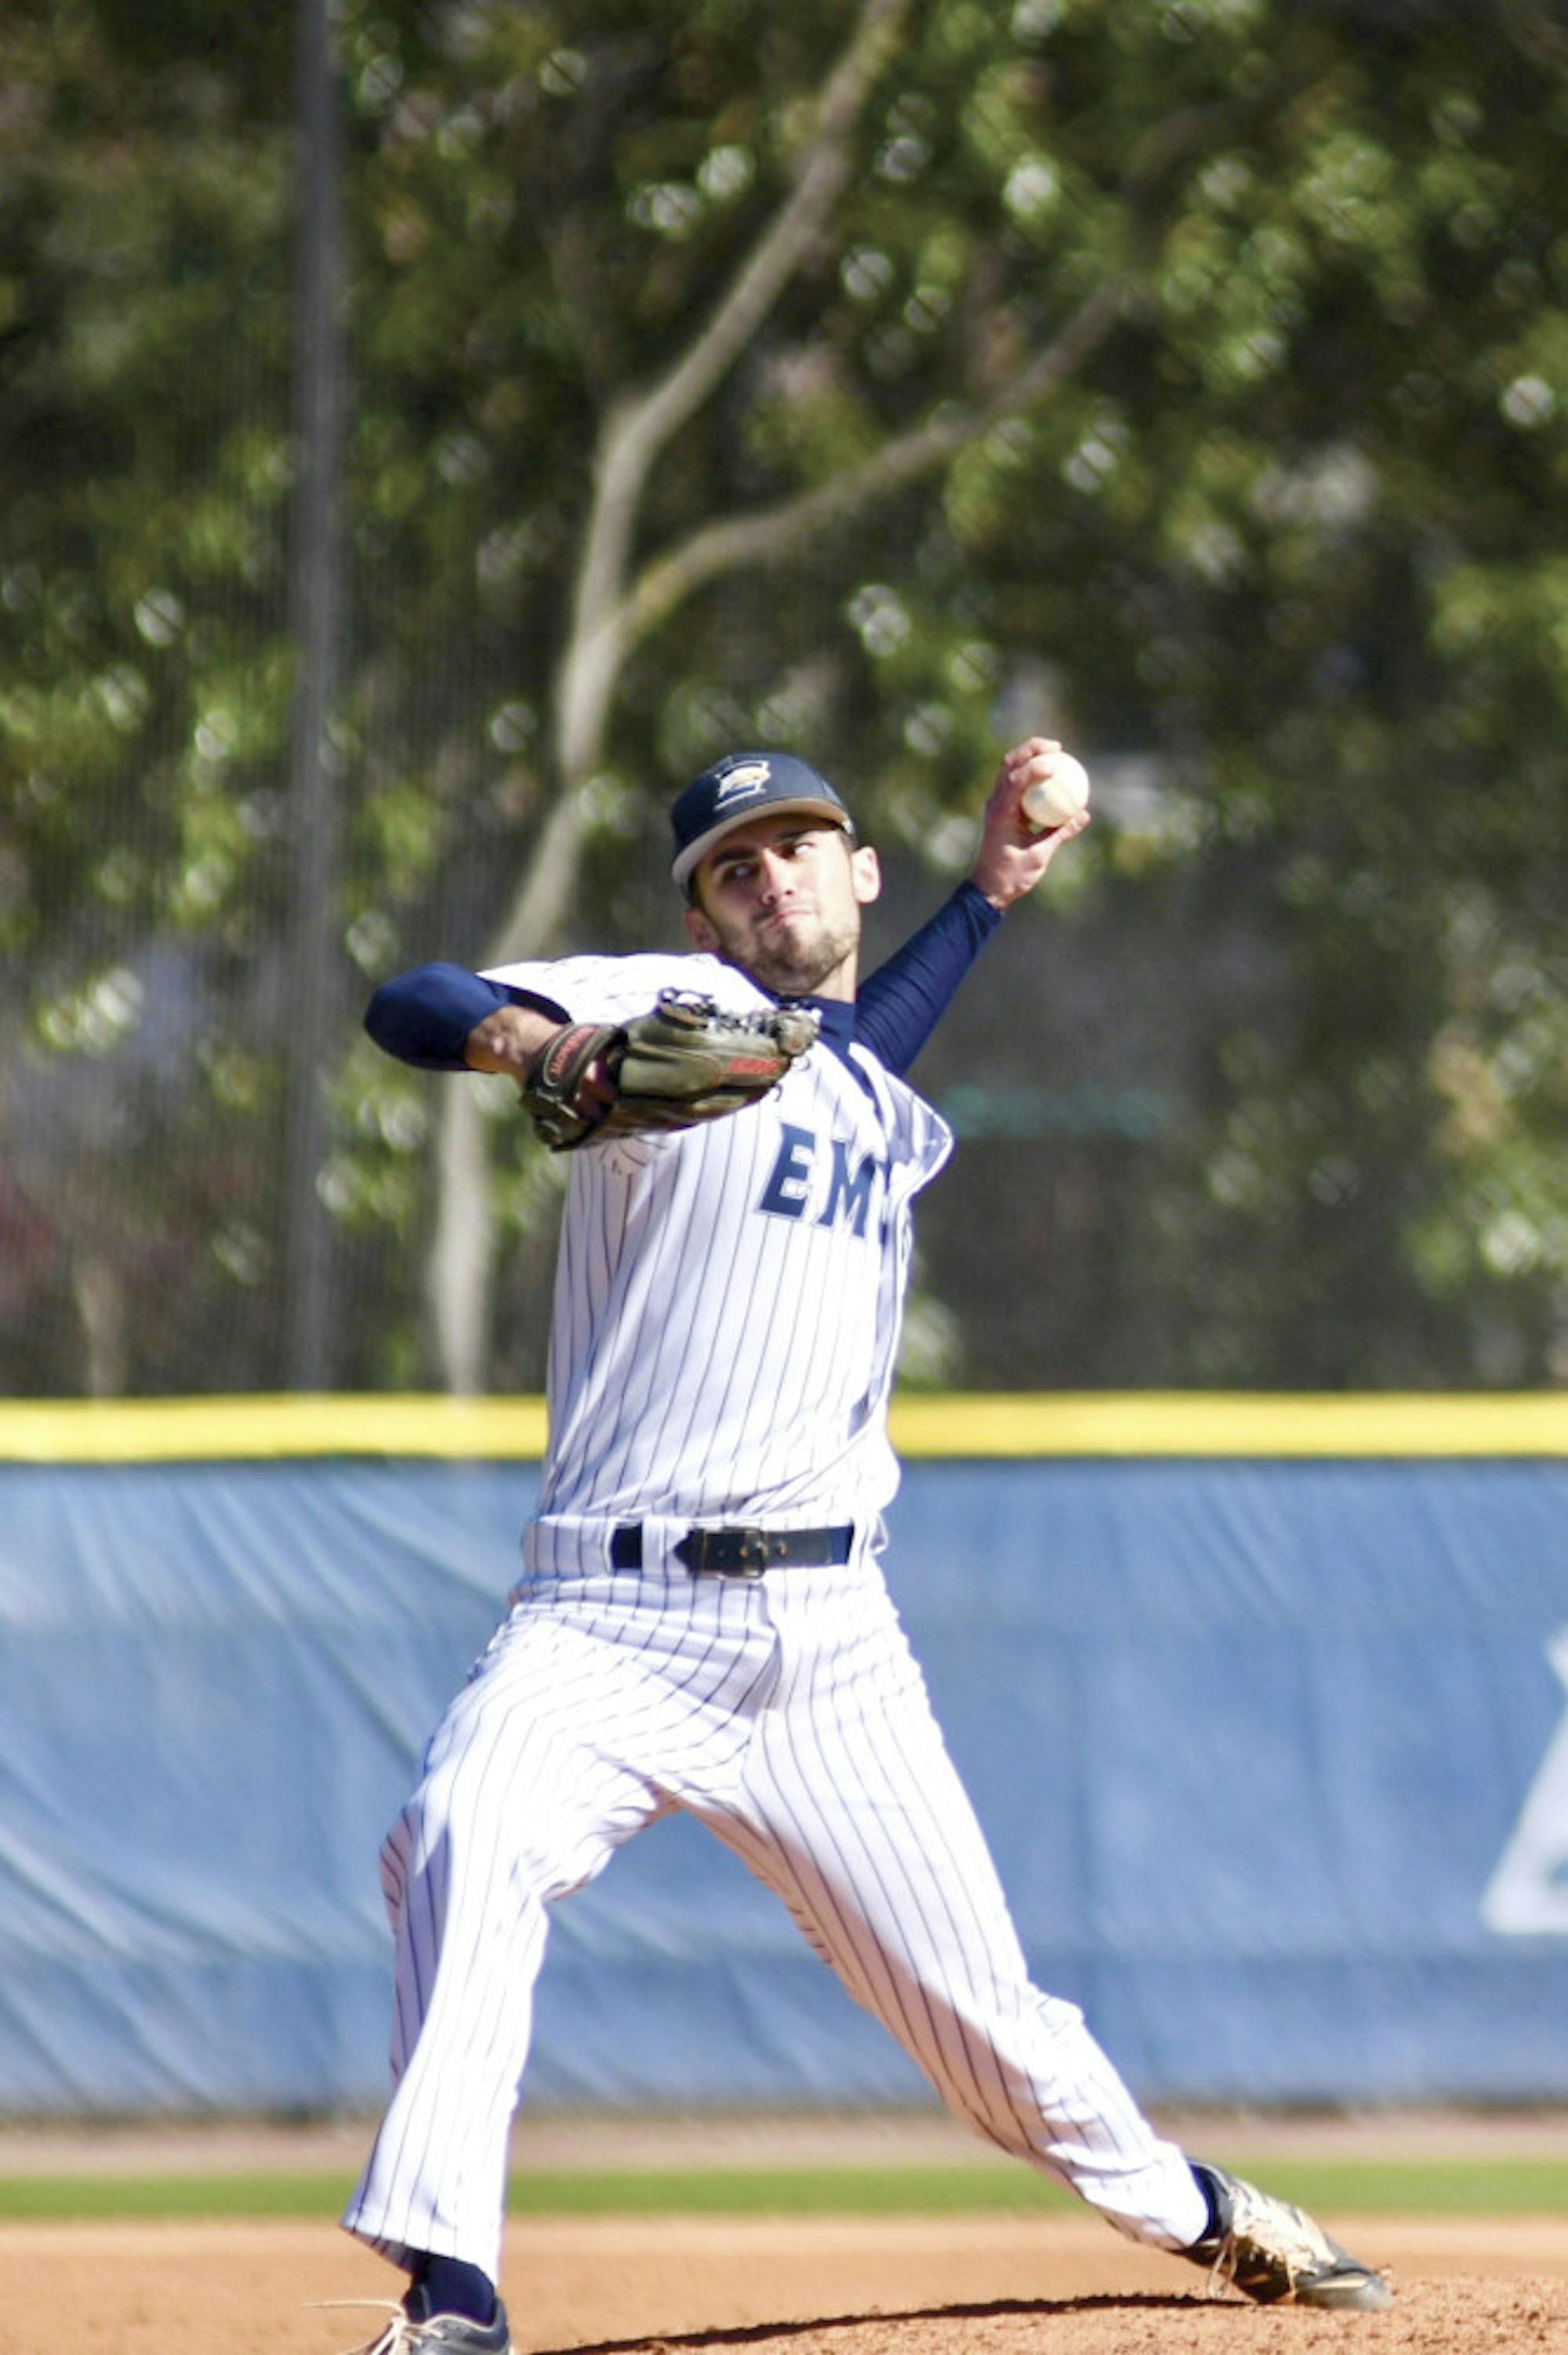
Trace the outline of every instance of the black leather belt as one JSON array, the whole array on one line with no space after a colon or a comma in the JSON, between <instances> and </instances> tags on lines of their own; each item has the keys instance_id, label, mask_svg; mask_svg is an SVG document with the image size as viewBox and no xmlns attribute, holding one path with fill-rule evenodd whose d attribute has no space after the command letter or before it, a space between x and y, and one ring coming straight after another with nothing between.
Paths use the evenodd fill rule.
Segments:
<instances>
[{"instance_id":1,"label":"black leather belt","mask_svg":"<svg viewBox=\"0 0 1568 2355\"><path fill-rule=\"evenodd\" d=\"M825 1528L784 1529L743 1527L711 1529L693 1527L670 1550L691 1573L754 1578L768 1569L798 1566L821 1567L849 1562L853 1546L853 1524ZM609 1552L611 1567L623 1570L643 1567L642 1525L623 1523L613 1529Z\"/></svg>"}]
</instances>

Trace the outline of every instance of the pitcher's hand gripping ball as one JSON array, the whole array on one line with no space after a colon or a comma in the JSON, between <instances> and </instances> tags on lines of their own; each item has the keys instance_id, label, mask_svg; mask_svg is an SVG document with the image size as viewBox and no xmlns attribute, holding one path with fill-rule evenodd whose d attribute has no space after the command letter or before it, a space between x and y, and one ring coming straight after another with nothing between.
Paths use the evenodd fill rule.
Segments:
<instances>
[{"instance_id":1,"label":"pitcher's hand gripping ball","mask_svg":"<svg viewBox=\"0 0 1568 2355\"><path fill-rule=\"evenodd\" d=\"M1021 810L1026 825L1036 834L1050 831L1067 822L1089 804L1090 791L1088 775L1081 762L1053 745L1050 768L1046 776L1029 784L1021 796Z\"/></svg>"},{"instance_id":2,"label":"pitcher's hand gripping ball","mask_svg":"<svg viewBox=\"0 0 1568 2355\"><path fill-rule=\"evenodd\" d=\"M575 1149L599 1135L684 1129L739 1111L767 1094L818 1038L819 1018L811 1009L786 1005L750 1014L724 1011L707 996L665 989L652 1010L623 1026L578 1024L555 1033L522 1092L522 1100L540 1135L554 1151Z\"/></svg>"}]
</instances>

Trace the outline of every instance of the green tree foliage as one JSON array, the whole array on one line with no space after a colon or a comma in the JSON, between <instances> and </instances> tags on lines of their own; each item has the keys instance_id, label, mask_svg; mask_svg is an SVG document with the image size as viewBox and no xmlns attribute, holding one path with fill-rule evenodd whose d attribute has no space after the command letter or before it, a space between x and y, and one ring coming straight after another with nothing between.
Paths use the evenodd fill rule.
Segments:
<instances>
[{"instance_id":1,"label":"green tree foliage","mask_svg":"<svg viewBox=\"0 0 1568 2355\"><path fill-rule=\"evenodd\" d=\"M270 950L279 910L274 868L291 669L284 629L288 433L289 56L240 8L161 12L65 4L8 11L0 39L6 135L0 144L0 941L12 1026L26 1016L28 1050L7 1060L1 1100L7 1199L13 1203L5 1387L156 1386L164 1369L240 1373L245 1357L216 1346L275 1212L256 1124L275 1114L274 1051L236 1012L240 973ZM158 1027L148 1028L148 992L161 983Z\"/></svg>"},{"instance_id":2,"label":"green tree foliage","mask_svg":"<svg viewBox=\"0 0 1568 2355\"><path fill-rule=\"evenodd\" d=\"M1564 1118L1562 498L1568 392L1568 41L1525 0L1478 12L1402 2L869 0L856 15L818 5L345 0L336 14L348 136L347 693L333 730L348 829L339 894L345 988L433 954L482 961L526 910L536 946L673 939L662 847L667 794L726 743L789 742L838 775L891 854L899 887L875 936L885 946L955 871L999 743L1035 724L1073 739L1097 774L1100 818L1047 902L1006 927L991 981L960 1002L922 1073L972 1134L924 1217L927 1369L998 1382L1494 1385L1562 1379L1568 1219L1557 1139ZM28 1044L0 1063L10 1262L5 1388L261 1386L281 1379L277 1156L288 1000L284 975L291 244L297 188L288 23L236 11L61 0L0 28L9 133L0 151L0 952ZM380 1385L430 1378L419 1289L440 1092L356 1044L345 1024L335 1151L323 1177L355 1305L341 1379ZM494 1284L499 1375L537 1380L556 1171L506 1118L487 1124L515 1273Z\"/></svg>"}]
</instances>

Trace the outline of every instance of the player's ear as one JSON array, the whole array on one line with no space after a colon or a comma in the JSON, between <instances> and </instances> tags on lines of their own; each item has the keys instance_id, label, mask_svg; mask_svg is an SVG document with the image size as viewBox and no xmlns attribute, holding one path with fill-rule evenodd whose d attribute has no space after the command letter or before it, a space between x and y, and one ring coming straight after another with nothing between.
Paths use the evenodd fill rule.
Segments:
<instances>
[{"instance_id":1,"label":"player's ear","mask_svg":"<svg viewBox=\"0 0 1568 2355\"><path fill-rule=\"evenodd\" d=\"M715 953L720 945L719 937L706 917L699 907L688 904L683 911L686 931L695 948L701 952L711 954Z\"/></svg>"},{"instance_id":2,"label":"player's ear","mask_svg":"<svg viewBox=\"0 0 1568 2355\"><path fill-rule=\"evenodd\" d=\"M882 887L882 874L878 854L873 846L862 845L851 851L852 882L855 900L861 905L869 905L879 897Z\"/></svg>"}]
</instances>

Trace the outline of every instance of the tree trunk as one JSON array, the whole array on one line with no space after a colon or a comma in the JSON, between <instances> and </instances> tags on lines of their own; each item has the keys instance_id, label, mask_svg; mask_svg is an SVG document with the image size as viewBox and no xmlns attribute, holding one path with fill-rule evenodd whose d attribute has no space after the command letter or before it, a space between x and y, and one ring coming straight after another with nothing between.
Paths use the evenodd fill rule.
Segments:
<instances>
[{"instance_id":1,"label":"tree trunk","mask_svg":"<svg viewBox=\"0 0 1568 2355\"><path fill-rule=\"evenodd\" d=\"M488 1387L492 1340L491 1306L496 1245L485 1119L476 1084L444 1086L436 1142L437 1216L426 1272L427 1305L442 1388L457 1395L479 1395ZM564 792L546 820L513 904L484 960L489 965L547 954L575 886L587 830L580 786Z\"/></svg>"},{"instance_id":2,"label":"tree trunk","mask_svg":"<svg viewBox=\"0 0 1568 2355\"><path fill-rule=\"evenodd\" d=\"M583 788L602 762L609 709L626 654L653 623L632 574L636 524L649 476L662 453L728 373L822 233L852 168L853 132L901 35L909 0L863 0L848 40L816 96L813 135L801 149L790 188L745 255L712 313L662 378L609 410L599 439L592 496L554 711L553 767L560 790L487 962L496 964L547 954L575 886L588 826ZM489 1368L489 1307L494 1246L482 1115L472 1088L447 1090L437 1149L438 1209L427 1281L442 1381L450 1391L482 1389ZM743 528L708 572L771 553L766 532ZM690 591L677 576L665 583L665 607ZM934 464L947 442L939 435L918 463ZM856 469L874 496L874 471Z\"/></svg>"}]
</instances>

